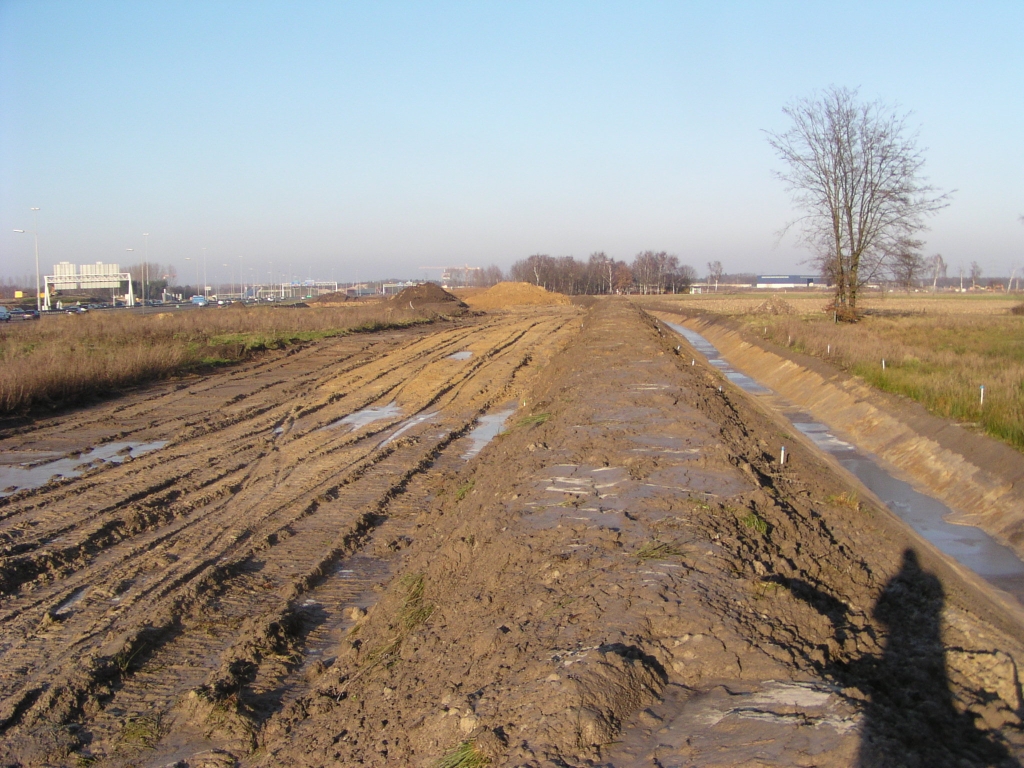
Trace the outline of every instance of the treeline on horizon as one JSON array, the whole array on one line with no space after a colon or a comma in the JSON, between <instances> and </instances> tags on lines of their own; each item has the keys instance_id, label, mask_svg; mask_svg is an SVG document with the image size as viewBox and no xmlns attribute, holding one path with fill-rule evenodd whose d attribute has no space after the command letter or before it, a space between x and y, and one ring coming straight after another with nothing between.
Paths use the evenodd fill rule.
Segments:
<instances>
[{"instance_id":1,"label":"treeline on horizon","mask_svg":"<svg viewBox=\"0 0 1024 768\"><path fill-rule=\"evenodd\" d=\"M570 256L553 257L541 254L535 254L514 263L506 275L508 280L535 284L548 290L569 295L596 295L618 293L636 293L647 294L687 292L698 278L696 270L692 266L680 263L678 257L663 252L643 251L636 256L631 263L614 259L601 252L594 253L585 262Z\"/></svg>"}]
</instances>

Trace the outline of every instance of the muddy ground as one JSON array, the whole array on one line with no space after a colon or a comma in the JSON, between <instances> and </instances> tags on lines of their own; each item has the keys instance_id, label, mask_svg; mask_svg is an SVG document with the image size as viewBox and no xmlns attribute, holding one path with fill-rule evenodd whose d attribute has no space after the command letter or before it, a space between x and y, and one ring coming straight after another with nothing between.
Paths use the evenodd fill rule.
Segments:
<instances>
[{"instance_id":1,"label":"muddy ground","mask_svg":"<svg viewBox=\"0 0 1024 768\"><path fill-rule=\"evenodd\" d=\"M785 430L707 367L627 301L610 300L582 309L565 305L463 318L422 328L329 340L200 379L153 387L74 414L9 427L0 437L6 461L74 455L81 473L31 489L8 488L0 500L0 721L2 765L263 765L730 766L735 765L1012 766L1024 756L1020 695L1021 627L881 508L855 501L827 461L797 444L784 467L776 461ZM506 431L475 456L471 433L480 418L510 412ZM123 444L117 464L87 449Z\"/></svg>"}]
</instances>

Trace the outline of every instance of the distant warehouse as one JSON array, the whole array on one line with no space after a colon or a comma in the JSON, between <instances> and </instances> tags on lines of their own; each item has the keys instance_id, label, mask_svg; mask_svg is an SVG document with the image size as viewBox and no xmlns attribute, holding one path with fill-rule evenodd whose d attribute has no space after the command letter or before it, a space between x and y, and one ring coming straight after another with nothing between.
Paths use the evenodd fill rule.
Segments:
<instances>
[{"instance_id":1,"label":"distant warehouse","mask_svg":"<svg viewBox=\"0 0 1024 768\"><path fill-rule=\"evenodd\" d=\"M811 275L758 275L756 284L756 288L781 289L806 288L812 288L825 287L820 281L819 276Z\"/></svg>"}]
</instances>

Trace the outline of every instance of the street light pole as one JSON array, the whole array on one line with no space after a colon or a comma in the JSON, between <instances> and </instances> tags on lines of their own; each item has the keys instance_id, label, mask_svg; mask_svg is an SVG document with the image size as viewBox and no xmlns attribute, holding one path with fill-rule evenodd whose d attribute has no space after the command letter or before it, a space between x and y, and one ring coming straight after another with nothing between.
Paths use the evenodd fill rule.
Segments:
<instances>
[{"instance_id":1,"label":"street light pole","mask_svg":"<svg viewBox=\"0 0 1024 768\"><path fill-rule=\"evenodd\" d=\"M196 260L196 281L195 288L198 289L199 287L199 262L198 258L193 259L192 257L185 257L185 261L189 261ZM197 291L195 295L199 295Z\"/></svg>"},{"instance_id":2,"label":"street light pole","mask_svg":"<svg viewBox=\"0 0 1024 768\"><path fill-rule=\"evenodd\" d=\"M39 283L40 279L38 243L38 217L39 207L33 207L34 227L35 262L36 272L36 291L37 312L41 311Z\"/></svg>"},{"instance_id":3,"label":"street light pole","mask_svg":"<svg viewBox=\"0 0 1024 768\"><path fill-rule=\"evenodd\" d=\"M39 262L38 243L38 215L39 207L32 207L34 222L34 229L32 232L34 236L35 265L36 271L36 281L35 288L37 308L37 312L41 311L39 284L40 278ZM15 229L14 232L19 233L27 233L27 230Z\"/></svg>"},{"instance_id":4,"label":"street light pole","mask_svg":"<svg viewBox=\"0 0 1024 768\"><path fill-rule=\"evenodd\" d=\"M148 270L148 241L149 233L143 233L145 245L143 271L143 313L145 313L147 294Z\"/></svg>"},{"instance_id":5,"label":"street light pole","mask_svg":"<svg viewBox=\"0 0 1024 768\"><path fill-rule=\"evenodd\" d=\"M145 313L145 284L142 280L143 292L143 313ZM134 252L134 248L126 248L126 252Z\"/></svg>"}]
</instances>

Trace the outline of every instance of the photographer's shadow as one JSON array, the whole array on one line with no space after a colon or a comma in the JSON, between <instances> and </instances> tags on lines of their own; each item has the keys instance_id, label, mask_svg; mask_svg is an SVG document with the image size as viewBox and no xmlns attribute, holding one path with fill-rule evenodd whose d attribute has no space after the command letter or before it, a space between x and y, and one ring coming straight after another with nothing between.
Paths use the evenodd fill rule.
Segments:
<instances>
[{"instance_id":1,"label":"photographer's shadow","mask_svg":"<svg viewBox=\"0 0 1024 768\"><path fill-rule=\"evenodd\" d=\"M848 662L831 661L821 670L845 687L858 687L867 697L858 765L862 768L933 768L979 766L1021 767L1006 748L977 727L971 714L957 712L949 685L940 621L945 597L939 578L922 570L914 550L905 550L901 571L889 581L874 607L873 616L888 629L882 656L866 655ZM832 621L838 640L848 632L845 606L834 598L799 580L783 580L795 596L807 602Z\"/></svg>"}]
</instances>

